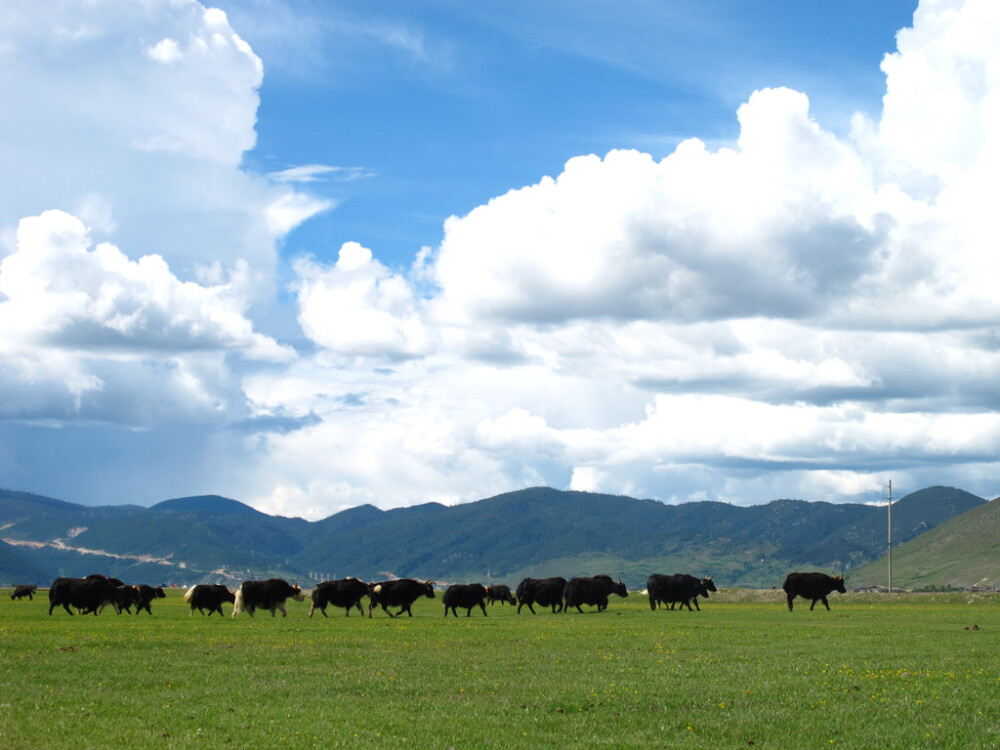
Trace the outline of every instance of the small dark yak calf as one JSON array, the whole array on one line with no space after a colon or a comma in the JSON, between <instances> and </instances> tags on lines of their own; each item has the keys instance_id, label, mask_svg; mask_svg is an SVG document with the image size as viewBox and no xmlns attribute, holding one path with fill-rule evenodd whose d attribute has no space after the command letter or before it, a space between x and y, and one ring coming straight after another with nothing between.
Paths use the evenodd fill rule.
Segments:
<instances>
[{"instance_id":1,"label":"small dark yak calf","mask_svg":"<svg viewBox=\"0 0 1000 750\"><path fill-rule=\"evenodd\" d=\"M486 588L487 594L487 603L492 604L498 601L502 604L509 603L513 605L518 604L508 585L500 584L498 585L489 586Z\"/></svg>"}]
</instances>

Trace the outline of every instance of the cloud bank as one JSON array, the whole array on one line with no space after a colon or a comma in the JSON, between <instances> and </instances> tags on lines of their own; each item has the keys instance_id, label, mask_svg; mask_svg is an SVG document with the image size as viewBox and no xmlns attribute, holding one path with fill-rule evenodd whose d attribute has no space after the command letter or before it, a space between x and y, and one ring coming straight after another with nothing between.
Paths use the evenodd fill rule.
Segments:
<instances>
[{"instance_id":1,"label":"cloud bank","mask_svg":"<svg viewBox=\"0 0 1000 750\"><path fill-rule=\"evenodd\" d=\"M711 498L747 504L789 495L814 499L879 492L886 481L914 489L939 482L994 496L1000 426L994 384L1000 372L996 278L1000 278L991 225L1000 155L1000 6L981 0L923 2L882 65L887 87L881 113L857 113L843 136L813 119L807 93L780 87L751 91L738 111L739 139L715 150L693 136L660 161L632 149L570 158L560 173L508 192L445 224L441 245L419 251L408 269L391 269L357 241L343 244L334 263L301 253L289 261L291 281L283 291L276 282L282 239L330 203L290 187L328 178L338 169L313 163L262 176L240 169L241 155L254 146L254 120L263 64L229 26L225 15L192 2L143 4L142 12L94 2L85 13L57 4L64 22L39 23L28 2L0 26L0 56L50 84L77 59L79 72L57 83L64 95L33 103L18 83L6 80L31 123L64 122L65 146L46 153L51 134L31 132L2 147L39 178L1 216L7 253L0 266L0 350L5 351L0 417L68 424L94 420L147 430L167 419L209 422L228 436L216 471L225 491L270 512L317 517L366 501L385 507L435 500L455 503L535 484L680 501ZM266 309L289 304L298 331L284 339L270 334ZM86 84L125 62L133 72L102 88ZM153 86L156 106L123 108L128 96ZM13 40L28 27L43 51Z\"/></svg>"}]
</instances>

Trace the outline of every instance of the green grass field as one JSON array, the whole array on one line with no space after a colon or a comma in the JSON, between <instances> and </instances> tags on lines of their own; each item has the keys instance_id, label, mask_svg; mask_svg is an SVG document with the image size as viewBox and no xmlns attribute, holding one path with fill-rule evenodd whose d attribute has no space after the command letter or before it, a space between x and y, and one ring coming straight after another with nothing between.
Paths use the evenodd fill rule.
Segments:
<instances>
[{"instance_id":1,"label":"green grass field","mask_svg":"<svg viewBox=\"0 0 1000 750\"><path fill-rule=\"evenodd\" d=\"M309 602L289 602L289 617L190 617L178 590L153 604L153 615L49 616L46 595L13 603L5 590L0 595L0 746L6 750L37 748L120 748L413 747L417 748L552 747L817 748L997 747L1000 741L1000 601L994 595L832 595L830 612L800 604L789 614L778 592L722 591L703 604L701 612L650 611L645 596L613 597L606 613L532 614L494 605L487 616L444 618L440 599L418 601L413 618L390 619L379 610L371 620L330 608L331 618L307 617Z\"/></svg>"}]
</instances>

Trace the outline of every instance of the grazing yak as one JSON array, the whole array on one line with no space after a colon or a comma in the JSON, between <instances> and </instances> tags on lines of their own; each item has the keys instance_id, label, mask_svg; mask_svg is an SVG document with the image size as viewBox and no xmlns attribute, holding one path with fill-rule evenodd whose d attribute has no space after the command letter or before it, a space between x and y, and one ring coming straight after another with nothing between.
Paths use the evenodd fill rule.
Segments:
<instances>
[{"instance_id":1,"label":"grazing yak","mask_svg":"<svg viewBox=\"0 0 1000 750\"><path fill-rule=\"evenodd\" d=\"M826 597L834 591L844 594L846 592L844 576L833 577L819 572L810 572L806 573L792 572L786 578L782 586L786 595L788 611L793 611L793 599L798 596L811 600L810 612L814 608L816 601L822 601L827 610L831 610Z\"/></svg>"},{"instance_id":2,"label":"grazing yak","mask_svg":"<svg viewBox=\"0 0 1000 750\"><path fill-rule=\"evenodd\" d=\"M472 583L468 584L453 584L448 587L443 596L444 614L445 618L450 610L457 617L456 607L467 608L467 617L471 615L472 608L478 606L486 617L487 613L486 608L487 589L479 583Z\"/></svg>"},{"instance_id":3,"label":"grazing yak","mask_svg":"<svg viewBox=\"0 0 1000 750\"><path fill-rule=\"evenodd\" d=\"M520 613L522 606L527 605L530 611L535 614L533 604L537 603L541 606L551 606L553 614L563 609L563 594L567 583L565 578L559 577L540 579L526 578L521 581L516 590L516 595L518 602L517 612Z\"/></svg>"},{"instance_id":4,"label":"grazing yak","mask_svg":"<svg viewBox=\"0 0 1000 750\"><path fill-rule=\"evenodd\" d=\"M301 588L282 579L274 578L263 581L244 581L236 592L232 618L245 610L252 618L257 608L271 611L272 617L276 616L276 610L282 611L283 617L287 617L286 601L289 597L297 601L303 601L305 597Z\"/></svg>"},{"instance_id":5,"label":"grazing yak","mask_svg":"<svg viewBox=\"0 0 1000 750\"><path fill-rule=\"evenodd\" d=\"M487 587L487 601L490 605L499 600L502 604L509 603L515 606L517 603L508 585L499 584Z\"/></svg>"},{"instance_id":6,"label":"grazing yak","mask_svg":"<svg viewBox=\"0 0 1000 750\"><path fill-rule=\"evenodd\" d=\"M573 577L567 583L563 593L564 601L563 612L568 611L570 607L574 607L582 614L581 605L596 606L599 612L605 610L608 604L608 596L613 593L626 598L628 594L625 584L620 581L616 583L608 575L598 575L593 577Z\"/></svg>"},{"instance_id":7,"label":"grazing yak","mask_svg":"<svg viewBox=\"0 0 1000 750\"><path fill-rule=\"evenodd\" d=\"M313 590L311 596L312 603L309 613L309 618L313 616L314 611L318 608L324 617L328 617L326 610L328 603L345 609L345 615L349 616L350 610L355 606L363 616L364 611L360 600L368 594L368 584L356 578L346 578L338 580L319 583Z\"/></svg>"},{"instance_id":8,"label":"grazing yak","mask_svg":"<svg viewBox=\"0 0 1000 750\"><path fill-rule=\"evenodd\" d=\"M56 607L61 605L69 615L73 615L71 606L77 608L81 614L97 614L105 605L110 604L120 613L119 595L116 587L106 577L93 575L86 578L57 578L52 584L49 591L50 615Z\"/></svg>"},{"instance_id":9,"label":"grazing yak","mask_svg":"<svg viewBox=\"0 0 1000 750\"><path fill-rule=\"evenodd\" d=\"M368 614L371 619L373 608L377 605L392 617L401 615L405 611L412 618L411 605L421 596L435 598L433 583L429 581L422 581L411 579L399 579L390 581L386 581L368 584L368 591L369 601ZM398 606L402 608L394 615L389 611L388 606Z\"/></svg>"},{"instance_id":10,"label":"grazing yak","mask_svg":"<svg viewBox=\"0 0 1000 750\"><path fill-rule=\"evenodd\" d=\"M37 585L17 585L14 589L10 596L11 600L21 599L26 596L33 601L33 595L37 590Z\"/></svg>"},{"instance_id":11,"label":"grazing yak","mask_svg":"<svg viewBox=\"0 0 1000 750\"><path fill-rule=\"evenodd\" d=\"M647 589L651 609L656 610L661 602L673 609L675 604L679 603L682 609L686 604L689 611L693 611L692 606L700 611L697 599L698 595L708 599L709 592L716 592L717 588L710 577L700 579L687 574L677 574L673 575L651 574L647 580Z\"/></svg>"},{"instance_id":12,"label":"grazing yak","mask_svg":"<svg viewBox=\"0 0 1000 750\"><path fill-rule=\"evenodd\" d=\"M192 617L196 607L204 617L204 610L208 608L208 616L217 611L221 616L225 616L221 605L226 602L235 604L235 594L228 589L225 585L219 584L210 585L206 584L198 584L188 589L183 598L190 606L190 613Z\"/></svg>"}]
</instances>

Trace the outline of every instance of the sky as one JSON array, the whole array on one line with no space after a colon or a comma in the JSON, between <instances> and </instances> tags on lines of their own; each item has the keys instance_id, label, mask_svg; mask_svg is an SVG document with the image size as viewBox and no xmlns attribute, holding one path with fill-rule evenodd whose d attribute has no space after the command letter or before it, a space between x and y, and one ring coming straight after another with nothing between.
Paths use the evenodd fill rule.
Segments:
<instances>
[{"instance_id":1,"label":"sky","mask_svg":"<svg viewBox=\"0 0 1000 750\"><path fill-rule=\"evenodd\" d=\"M987 0L577 2L234 0L206 6L193 0L6 0L0 20L0 402L0 486L86 504L152 504L172 497L219 493L273 514L318 519L367 502L384 509L433 501L452 504L537 485L680 502L713 499L745 506L781 498L870 501L944 483L990 498L1000 494L1000 295L995 219L1000 165L1000 4Z\"/></svg>"}]
</instances>

